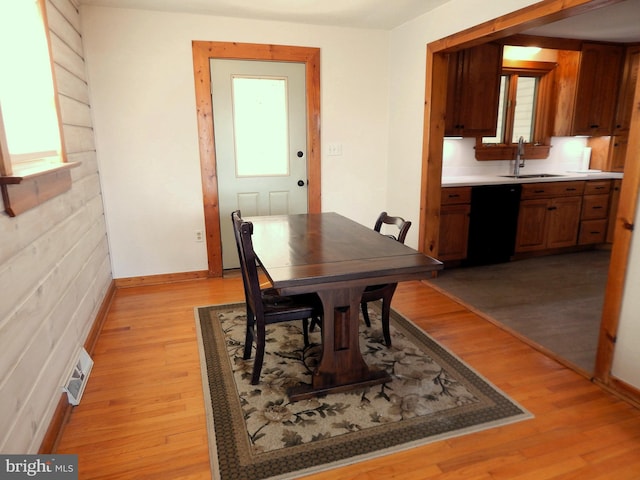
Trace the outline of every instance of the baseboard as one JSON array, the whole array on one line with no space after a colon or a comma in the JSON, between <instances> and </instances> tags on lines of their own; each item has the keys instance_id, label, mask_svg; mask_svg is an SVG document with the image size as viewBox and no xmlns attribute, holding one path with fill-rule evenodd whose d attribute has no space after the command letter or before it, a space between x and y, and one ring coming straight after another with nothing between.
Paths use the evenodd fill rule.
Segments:
<instances>
[{"instance_id":1,"label":"baseboard","mask_svg":"<svg viewBox=\"0 0 640 480\"><path fill-rule=\"evenodd\" d=\"M72 405L70 404L66 393L62 393L61 395L46 433L38 451L39 454L48 454L55 453L58 443L72 410Z\"/></svg>"},{"instance_id":2,"label":"baseboard","mask_svg":"<svg viewBox=\"0 0 640 480\"><path fill-rule=\"evenodd\" d=\"M610 393L632 404L637 408L640 408L640 389L637 388L621 380L614 377L610 377L607 384L596 379L595 382Z\"/></svg>"},{"instance_id":3,"label":"baseboard","mask_svg":"<svg viewBox=\"0 0 640 480\"><path fill-rule=\"evenodd\" d=\"M208 271L205 270L201 271L197 271L168 274L163 274L147 276L123 278L115 279L115 284L117 288L125 288L150 285L167 284L198 279L203 279L208 278Z\"/></svg>"},{"instance_id":4,"label":"baseboard","mask_svg":"<svg viewBox=\"0 0 640 480\"><path fill-rule=\"evenodd\" d=\"M86 340L85 339L84 348L90 355L92 354L101 331L106 319L117 289L115 281L112 280L108 288Z\"/></svg>"},{"instance_id":5,"label":"baseboard","mask_svg":"<svg viewBox=\"0 0 640 480\"><path fill-rule=\"evenodd\" d=\"M41 454L55 453L57 446L73 408L69 402L66 393L62 393L61 395L38 452ZM107 290L84 345L85 350L90 354L92 353L105 321L111 304L116 292L116 286L114 281L112 280Z\"/></svg>"}]
</instances>

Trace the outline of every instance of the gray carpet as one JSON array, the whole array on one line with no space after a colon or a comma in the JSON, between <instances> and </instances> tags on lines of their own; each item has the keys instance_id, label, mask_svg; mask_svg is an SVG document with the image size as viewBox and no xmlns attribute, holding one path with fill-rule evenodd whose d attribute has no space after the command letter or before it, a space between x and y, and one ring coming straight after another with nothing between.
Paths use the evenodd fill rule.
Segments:
<instances>
[{"instance_id":1,"label":"gray carpet","mask_svg":"<svg viewBox=\"0 0 640 480\"><path fill-rule=\"evenodd\" d=\"M445 269L431 283L449 293L515 331L523 335L587 372L593 372L610 255L609 251L593 251L550 256L477 267Z\"/></svg>"}]
</instances>

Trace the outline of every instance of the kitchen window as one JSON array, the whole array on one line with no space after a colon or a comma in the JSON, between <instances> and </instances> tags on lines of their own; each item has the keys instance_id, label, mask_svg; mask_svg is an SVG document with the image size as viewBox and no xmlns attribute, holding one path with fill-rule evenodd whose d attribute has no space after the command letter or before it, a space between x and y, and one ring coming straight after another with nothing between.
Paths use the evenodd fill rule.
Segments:
<instances>
[{"instance_id":1,"label":"kitchen window","mask_svg":"<svg viewBox=\"0 0 640 480\"><path fill-rule=\"evenodd\" d=\"M550 149L553 74L556 64L549 62L521 61L504 60L501 79L496 137L478 137L476 143L476 158L480 160L515 159L515 152L520 135L525 139L525 159L547 158Z\"/></svg>"},{"instance_id":2,"label":"kitchen window","mask_svg":"<svg viewBox=\"0 0 640 480\"><path fill-rule=\"evenodd\" d=\"M3 0L0 4L0 59L3 71L0 77L0 185L5 209L10 216L14 216L38 205L71 188L71 177L68 169L75 165L66 162L57 92L55 84L45 4L45 0Z\"/></svg>"}]
</instances>

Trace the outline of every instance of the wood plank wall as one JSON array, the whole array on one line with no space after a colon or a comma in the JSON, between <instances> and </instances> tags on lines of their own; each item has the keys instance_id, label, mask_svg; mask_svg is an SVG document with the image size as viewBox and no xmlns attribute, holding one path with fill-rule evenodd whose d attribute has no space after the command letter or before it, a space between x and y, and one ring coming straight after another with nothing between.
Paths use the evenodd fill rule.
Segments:
<instances>
[{"instance_id":1,"label":"wood plank wall","mask_svg":"<svg viewBox=\"0 0 640 480\"><path fill-rule=\"evenodd\" d=\"M36 453L61 399L61 390L88 335L103 301L113 282L111 269L91 117L78 7L76 0L48 0L46 5L68 158L72 162L82 162L79 167L72 169L73 186L70 191L14 218L0 213L0 391L0 450L4 453Z\"/></svg>"}]
</instances>

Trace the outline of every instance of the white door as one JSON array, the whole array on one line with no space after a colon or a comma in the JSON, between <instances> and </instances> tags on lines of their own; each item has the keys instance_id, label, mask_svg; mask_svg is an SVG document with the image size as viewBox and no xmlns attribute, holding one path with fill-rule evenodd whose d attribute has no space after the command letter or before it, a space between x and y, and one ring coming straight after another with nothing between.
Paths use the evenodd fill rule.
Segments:
<instances>
[{"instance_id":1,"label":"white door","mask_svg":"<svg viewBox=\"0 0 640 480\"><path fill-rule=\"evenodd\" d=\"M239 267L231 220L231 212L240 208L243 217L263 215L307 213L306 118L305 68L304 63L294 63L214 59L210 61L220 220L222 245L223 269Z\"/></svg>"}]
</instances>

